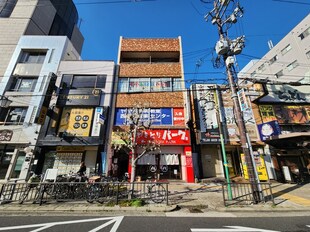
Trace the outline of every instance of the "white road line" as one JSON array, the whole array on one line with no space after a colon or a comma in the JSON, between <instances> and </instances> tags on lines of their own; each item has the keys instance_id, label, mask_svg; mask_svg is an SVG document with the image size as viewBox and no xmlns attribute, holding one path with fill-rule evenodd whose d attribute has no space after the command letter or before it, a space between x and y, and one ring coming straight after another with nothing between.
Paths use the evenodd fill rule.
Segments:
<instances>
[{"instance_id":1,"label":"white road line","mask_svg":"<svg viewBox=\"0 0 310 232\"><path fill-rule=\"evenodd\" d=\"M229 229L212 228L214 229L204 228L191 229L192 232L278 232L280 231L267 230L255 228L246 227L236 226L224 226Z\"/></svg>"},{"instance_id":2,"label":"white road line","mask_svg":"<svg viewBox=\"0 0 310 232\"><path fill-rule=\"evenodd\" d=\"M114 226L112 227L111 232L116 232L117 229L121 222L124 217L122 216L118 217L114 217L98 218L89 219L77 220L67 221L57 222L45 223L26 225L15 226L5 227L0 227L0 231L4 231L21 229L30 228L34 228L39 227L39 228L32 231L33 232L41 231L45 229L49 228L53 226L71 224L84 223L88 222L101 221L110 221L106 223L105 224L109 225L114 222L115 222Z\"/></svg>"},{"instance_id":3,"label":"white road line","mask_svg":"<svg viewBox=\"0 0 310 232\"><path fill-rule=\"evenodd\" d=\"M109 231L112 232L116 232L123 218L124 217L118 217L117 219L113 220L110 221L103 224L98 227L91 230L88 232L96 232L103 228L104 228L109 225L113 223L114 223L114 224L111 230Z\"/></svg>"}]
</instances>

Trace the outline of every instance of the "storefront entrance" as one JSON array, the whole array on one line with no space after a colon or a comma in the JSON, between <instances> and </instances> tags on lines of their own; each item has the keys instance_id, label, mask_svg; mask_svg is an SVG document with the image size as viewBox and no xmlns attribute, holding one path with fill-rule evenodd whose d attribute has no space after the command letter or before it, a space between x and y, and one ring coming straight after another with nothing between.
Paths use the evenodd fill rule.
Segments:
<instances>
[{"instance_id":1,"label":"storefront entrance","mask_svg":"<svg viewBox=\"0 0 310 232\"><path fill-rule=\"evenodd\" d=\"M150 178L154 179L158 177L160 179L182 179L181 170L180 154L149 154L142 156L138 161L137 165L136 176L140 176L142 181L143 180L147 180L145 179Z\"/></svg>"}]
</instances>

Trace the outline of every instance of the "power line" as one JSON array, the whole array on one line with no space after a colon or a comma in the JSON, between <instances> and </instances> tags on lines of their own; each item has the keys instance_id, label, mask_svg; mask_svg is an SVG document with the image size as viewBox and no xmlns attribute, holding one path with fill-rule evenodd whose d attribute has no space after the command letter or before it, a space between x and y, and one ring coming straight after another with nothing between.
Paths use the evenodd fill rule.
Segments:
<instances>
[{"instance_id":1,"label":"power line","mask_svg":"<svg viewBox=\"0 0 310 232\"><path fill-rule=\"evenodd\" d=\"M310 5L310 3L301 2L297 1L295 1L289 0L291 1L287 0L272 0L274 1L284 3L300 4L303 5Z\"/></svg>"}]
</instances>

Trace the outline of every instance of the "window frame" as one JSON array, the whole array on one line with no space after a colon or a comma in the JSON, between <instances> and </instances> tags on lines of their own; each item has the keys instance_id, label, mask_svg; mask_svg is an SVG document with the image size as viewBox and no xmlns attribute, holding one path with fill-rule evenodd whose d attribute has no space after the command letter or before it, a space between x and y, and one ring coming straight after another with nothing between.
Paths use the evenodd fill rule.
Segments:
<instances>
[{"instance_id":1,"label":"window frame","mask_svg":"<svg viewBox=\"0 0 310 232\"><path fill-rule=\"evenodd\" d=\"M296 60L294 61L288 65L286 66L288 67L286 67L288 71L291 71L300 65L298 64L297 60Z\"/></svg>"},{"instance_id":2,"label":"window frame","mask_svg":"<svg viewBox=\"0 0 310 232\"><path fill-rule=\"evenodd\" d=\"M1 116L1 124L4 125L21 125L24 123L25 119L25 118L27 114L28 107L10 107L8 108L2 109ZM13 114L11 113L15 111L15 110L19 109L21 110L20 113ZM16 115L16 119L18 120L12 120L13 115ZM2 122L2 118L4 119Z\"/></svg>"},{"instance_id":3,"label":"window frame","mask_svg":"<svg viewBox=\"0 0 310 232\"><path fill-rule=\"evenodd\" d=\"M14 79L11 85L10 91L21 92L34 92L36 85L37 85L38 77L28 76L14 76ZM26 80L32 80L30 88L21 88L23 81L25 81Z\"/></svg>"},{"instance_id":4,"label":"window frame","mask_svg":"<svg viewBox=\"0 0 310 232\"><path fill-rule=\"evenodd\" d=\"M281 50L281 54L284 55L292 49L291 43L290 45L289 43L286 47Z\"/></svg>"},{"instance_id":5,"label":"window frame","mask_svg":"<svg viewBox=\"0 0 310 232\"><path fill-rule=\"evenodd\" d=\"M43 64L45 60L47 51L33 51L23 50L19 60L19 63L30 64Z\"/></svg>"}]
</instances>

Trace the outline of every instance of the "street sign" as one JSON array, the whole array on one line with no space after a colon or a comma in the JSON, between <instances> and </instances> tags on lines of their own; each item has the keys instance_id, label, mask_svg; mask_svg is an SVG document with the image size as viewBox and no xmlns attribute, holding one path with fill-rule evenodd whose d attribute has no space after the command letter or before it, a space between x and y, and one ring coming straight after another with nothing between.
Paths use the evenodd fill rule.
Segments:
<instances>
[{"instance_id":1,"label":"street sign","mask_svg":"<svg viewBox=\"0 0 310 232\"><path fill-rule=\"evenodd\" d=\"M198 229L191 229L192 232L278 232L280 231L269 230L254 228L247 227L235 226L224 226L228 229L213 228L211 229L207 228L203 229L204 228Z\"/></svg>"}]
</instances>

